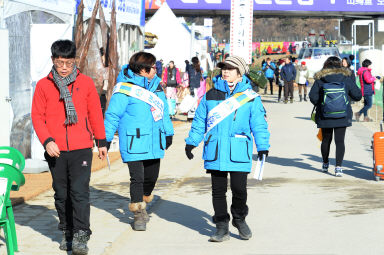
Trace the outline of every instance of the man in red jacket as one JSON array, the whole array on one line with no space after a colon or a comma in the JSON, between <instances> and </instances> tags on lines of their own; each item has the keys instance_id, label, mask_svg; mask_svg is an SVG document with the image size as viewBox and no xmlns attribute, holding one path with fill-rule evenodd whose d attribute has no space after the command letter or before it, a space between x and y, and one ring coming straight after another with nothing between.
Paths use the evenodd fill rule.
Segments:
<instances>
[{"instance_id":1,"label":"man in red jacket","mask_svg":"<svg viewBox=\"0 0 384 255\"><path fill-rule=\"evenodd\" d=\"M63 231L63 239L60 245L60 250L73 250L73 254L88 254L87 242L91 233L90 226L90 210L89 187L92 158L93 137L99 149L99 158L104 159L107 154L105 135L102 112L99 97L92 79L79 71L75 65L76 48L74 42L67 40L60 40L53 43L51 47L53 66L51 72L37 83L33 98L31 115L34 128L39 139L46 151L45 156L50 169L53 181L55 204L59 219L59 229Z\"/></svg>"}]
</instances>

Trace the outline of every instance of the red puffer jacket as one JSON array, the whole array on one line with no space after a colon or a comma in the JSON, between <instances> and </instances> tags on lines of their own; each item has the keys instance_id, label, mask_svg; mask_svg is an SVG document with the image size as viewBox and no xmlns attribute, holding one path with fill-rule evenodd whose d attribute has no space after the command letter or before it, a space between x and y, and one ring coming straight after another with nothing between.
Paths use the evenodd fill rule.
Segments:
<instances>
[{"instance_id":1,"label":"red puffer jacket","mask_svg":"<svg viewBox=\"0 0 384 255\"><path fill-rule=\"evenodd\" d=\"M105 131L101 107L99 97L92 79L87 76L82 74L78 71L76 81L68 86L68 88L72 95L72 99L77 113L78 121L76 124L66 126L64 123L66 119L66 114L64 100L60 100L60 94L59 90L53 81L51 72L47 77L42 79L37 83L33 98L31 115L33 126L40 141L45 147L48 142L54 140L61 151L70 151L93 147L93 136L94 136L98 147L102 147L106 145L105 136Z\"/></svg>"}]
</instances>

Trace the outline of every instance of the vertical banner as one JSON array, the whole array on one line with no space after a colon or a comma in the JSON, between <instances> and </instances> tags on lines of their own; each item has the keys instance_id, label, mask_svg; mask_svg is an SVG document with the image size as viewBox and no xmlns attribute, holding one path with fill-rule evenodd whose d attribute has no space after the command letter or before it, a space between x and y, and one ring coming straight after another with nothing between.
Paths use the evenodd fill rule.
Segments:
<instances>
[{"instance_id":1,"label":"vertical banner","mask_svg":"<svg viewBox=\"0 0 384 255\"><path fill-rule=\"evenodd\" d=\"M210 18L204 18L204 38L211 38L212 36L212 26L213 20Z\"/></svg>"},{"instance_id":2,"label":"vertical banner","mask_svg":"<svg viewBox=\"0 0 384 255\"><path fill-rule=\"evenodd\" d=\"M252 64L252 39L253 17L253 0L231 0L231 12L230 35L230 55L236 55L242 57L248 64Z\"/></svg>"}]
</instances>

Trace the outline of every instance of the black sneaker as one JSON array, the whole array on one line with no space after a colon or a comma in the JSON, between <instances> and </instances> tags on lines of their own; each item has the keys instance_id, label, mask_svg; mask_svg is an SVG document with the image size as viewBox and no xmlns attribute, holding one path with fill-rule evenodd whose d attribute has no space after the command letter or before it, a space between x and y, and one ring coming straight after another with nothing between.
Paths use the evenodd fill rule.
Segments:
<instances>
[{"instance_id":1,"label":"black sneaker","mask_svg":"<svg viewBox=\"0 0 384 255\"><path fill-rule=\"evenodd\" d=\"M324 172L324 173L328 172L329 164L330 163L323 163L322 168L322 172Z\"/></svg>"}]
</instances>

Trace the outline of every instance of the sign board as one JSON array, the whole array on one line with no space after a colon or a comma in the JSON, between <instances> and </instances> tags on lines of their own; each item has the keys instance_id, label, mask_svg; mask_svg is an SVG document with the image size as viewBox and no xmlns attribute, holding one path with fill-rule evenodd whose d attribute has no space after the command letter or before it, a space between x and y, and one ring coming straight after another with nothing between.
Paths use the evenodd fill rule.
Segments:
<instances>
[{"instance_id":1,"label":"sign board","mask_svg":"<svg viewBox=\"0 0 384 255\"><path fill-rule=\"evenodd\" d=\"M145 26L145 17L144 0L116 0L116 19L117 23L129 24L139 26ZM104 13L106 21L110 21L111 16L112 6L113 0L100 0L100 3L103 8ZM94 5L96 0L84 0L84 17L87 18L91 17ZM80 5L80 0L76 0L76 6Z\"/></svg>"},{"instance_id":2,"label":"sign board","mask_svg":"<svg viewBox=\"0 0 384 255\"><path fill-rule=\"evenodd\" d=\"M207 38L212 37L212 30L213 20L210 18L204 18L204 37Z\"/></svg>"},{"instance_id":3,"label":"sign board","mask_svg":"<svg viewBox=\"0 0 384 255\"><path fill-rule=\"evenodd\" d=\"M384 11L384 0L253 0L253 11L304 11L327 12L380 12ZM171 9L209 10L231 10L231 0L145 0L145 9L158 9L165 1L169 5Z\"/></svg>"},{"instance_id":4,"label":"sign board","mask_svg":"<svg viewBox=\"0 0 384 255\"><path fill-rule=\"evenodd\" d=\"M384 19L379 19L378 22L378 32L384 32Z\"/></svg>"},{"instance_id":5,"label":"sign board","mask_svg":"<svg viewBox=\"0 0 384 255\"><path fill-rule=\"evenodd\" d=\"M230 37L230 56L234 55L242 57L250 65L252 61L252 37L253 15L253 0L232 0L231 4Z\"/></svg>"}]
</instances>

